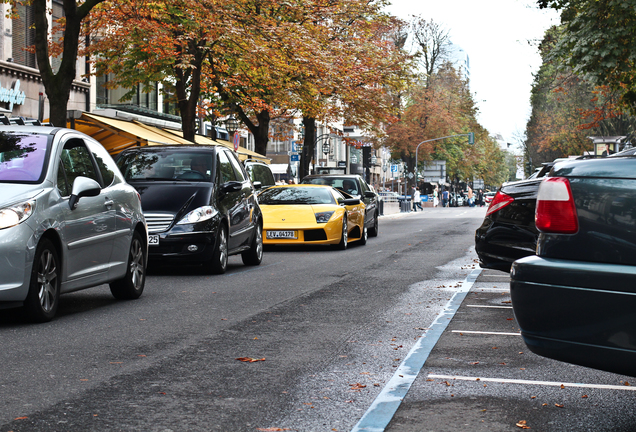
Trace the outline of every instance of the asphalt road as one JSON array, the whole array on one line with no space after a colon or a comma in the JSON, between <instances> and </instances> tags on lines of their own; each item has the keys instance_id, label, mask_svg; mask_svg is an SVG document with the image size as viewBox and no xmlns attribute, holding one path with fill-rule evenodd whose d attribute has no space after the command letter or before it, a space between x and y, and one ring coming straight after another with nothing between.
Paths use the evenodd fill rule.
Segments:
<instances>
[{"instance_id":1,"label":"asphalt road","mask_svg":"<svg viewBox=\"0 0 636 432\"><path fill-rule=\"evenodd\" d=\"M346 252L323 248L276 248L266 251L261 267L244 267L239 257L231 257L228 274L208 277L198 268L161 268L149 276L143 298L128 302L113 301L107 286L63 296L58 317L51 323L36 326L23 321L17 311L0 311L0 431L276 431L350 431L364 418L383 418L369 410L399 372L414 346L430 337L425 334L471 274L478 272L473 247L474 233L486 210L478 208L426 208L424 212L391 215L381 219L379 236L361 247L353 243ZM482 272L434 347L395 415L384 415L390 431L457 430L518 430L516 423L524 419L533 430L602 430L609 415L611 430L629 430L633 392L624 389L627 378L546 360L527 353L519 336L470 333L476 331L516 332L511 309L474 307L481 305L508 306L506 274ZM601 389L496 382L509 379L615 384L617 388ZM242 357L260 360L251 362L235 360Z\"/></svg>"}]
</instances>

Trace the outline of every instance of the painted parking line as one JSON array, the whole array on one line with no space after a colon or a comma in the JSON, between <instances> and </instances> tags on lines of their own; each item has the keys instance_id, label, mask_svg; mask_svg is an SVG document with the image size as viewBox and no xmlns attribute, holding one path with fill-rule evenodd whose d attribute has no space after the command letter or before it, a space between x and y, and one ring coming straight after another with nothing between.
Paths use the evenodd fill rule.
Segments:
<instances>
[{"instance_id":1,"label":"painted parking line","mask_svg":"<svg viewBox=\"0 0 636 432\"><path fill-rule=\"evenodd\" d=\"M510 291L509 288L480 288L482 287L474 289L474 292L486 292L501 293L505 293Z\"/></svg>"},{"instance_id":2,"label":"painted parking line","mask_svg":"<svg viewBox=\"0 0 636 432\"><path fill-rule=\"evenodd\" d=\"M613 390L636 391L636 386L620 385L591 384L587 383L573 383L549 381L538 381L513 379L495 378L473 377L464 376L444 375L429 374L426 378L431 379L457 380L466 381L471 381L486 382L508 384L534 385L549 386L555 386L563 388L569 387L574 388L608 389Z\"/></svg>"},{"instance_id":3,"label":"painted parking line","mask_svg":"<svg viewBox=\"0 0 636 432\"><path fill-rule=\"evenodd\" d=\"M382 432L390 422L434 347L440 338L481 272L481 269L474 269L460 285L446 305L444 309L436 318L425 333L418 340L409 352L392 377L378 395L369 408L350 432L368 431Z\"/></svg>"},{"instance_id":4,"label":"painted parking line","mask_svg":"<svg viewBox=\"0 0 636 432\"><path fill-rule=\"evenodd\" d=\"M498 332L478 331L457 330L453 330L450 332L454 333L469 334L474 334L495 335L500 335L517 336L521 336L521 333Z\"/></svg>"},{"instance_id":5,"label":"painted parking line","mask_svg":"<svg viewBox=\"0 0 636 432\"><path fill-rule=\"evenodd\" d=\"M503 306L485 305L466 305L466 307L479 308L485 308L504 309L513 309L513 307L511 306Z\"/></svg>"}]
</instances>

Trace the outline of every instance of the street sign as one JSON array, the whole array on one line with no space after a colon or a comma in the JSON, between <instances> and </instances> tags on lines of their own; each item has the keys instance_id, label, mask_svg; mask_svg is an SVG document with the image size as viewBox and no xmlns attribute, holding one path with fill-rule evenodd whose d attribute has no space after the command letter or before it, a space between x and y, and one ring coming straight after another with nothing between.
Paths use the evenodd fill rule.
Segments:
<instances>
[{"instance_id":1,"label":"street sign","mask_svg":"<svg viewBox=\"0 0 636 432\"><path fill-rule=\"evenodd\" d=\"M239 134L235 132L233 136L234 151L237 151L239 146L240 139L240 135Z\"/></svg>"},{"instance_id":2,"label":"street sign","mask_svg":"<svg viewBox=\"0 0 636 432\"><path fill-rule=\"evenodd\" d=\"M351 155L350 160L351 163L353 164L357 164L358 160L357 156L355 155Z\"/></svg>"},{"instance_id":3,"label":"street sign","mask_svg":"<svg viewBox=\"0 0 636 432\"><path fill-rule=\"evenodd\" d=\"M299 155L297 154L292 154L290 157L290 161L293 162L298 162L299 160Z\"/></svg>"},{"instance_id":4,"label":"street sign","mask_svg":"<svg viewBox=\"0 0 636 432\"><path fill-rule=\"evenodd\" d=\"M398 172L398 165L392 164L391 167L391 172Z\"/></svg>"}]
</instances>

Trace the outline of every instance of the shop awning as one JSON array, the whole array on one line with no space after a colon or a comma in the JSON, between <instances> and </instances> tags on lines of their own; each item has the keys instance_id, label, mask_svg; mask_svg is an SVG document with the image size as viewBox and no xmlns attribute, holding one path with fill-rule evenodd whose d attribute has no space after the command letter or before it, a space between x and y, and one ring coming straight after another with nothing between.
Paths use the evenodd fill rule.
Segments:
<instances>
[{"instance_id":1,"label":"shop awning","mask_svg":"<svg viewBox=\"0 0 636 432\"><path fill-rule=\"evenodd\" d=\"M136 122L116 119L83 112L80 118L74 120L76 130L80 131L92 137L98 141L106 148L109 153L114 154L118 153L129 147L152 145L160 145L190 144L190 142L176 135L167 133L161 129ZM70 121L68 125L70 128Z\"/></svg>"},{"instance_id":2,"label":"shop awning","mask_svg":"<svg viewBox=\"0 0 636 432\"><path fill-rule=\"evenodd\" d=\"M184 139L182 131L158 128L135 121L121 120L84 112L79 119L74 119L75 129L88 135L100 142L110 154L116 154L128 148L138 146L167 145L184 145L193 143ZM255 159L269 164L272 160L260 154L240 146L237 152L240 160ZM195 140L197 144L208 145L221 145L233 149L233 145L229 141L221 140L216 141L206 136L196 135ZM71 127L70 120L67 125Z\"/></svg>"},{"instance_id":3,"label":"shop awning","mask_svg":"<svg viewBox=\"0 0 636 432\"><path fill-rule=\"evenodd\" d=\"M240 160L252 159L260 161L269 164L271 161L271 159L264 156L251 150L247 149L243 147L239 147L237 151ZM233 150L234 148L233 144L229 141L217 139L218 140L213 140L209 137L202 135L196 135L195 140L197 144L212 145L220 145L224 146ZM164 130L168 133L173 134L181 138L182 136L182 131L178 131L169 129Z\"/></svg>"}]
</instances>

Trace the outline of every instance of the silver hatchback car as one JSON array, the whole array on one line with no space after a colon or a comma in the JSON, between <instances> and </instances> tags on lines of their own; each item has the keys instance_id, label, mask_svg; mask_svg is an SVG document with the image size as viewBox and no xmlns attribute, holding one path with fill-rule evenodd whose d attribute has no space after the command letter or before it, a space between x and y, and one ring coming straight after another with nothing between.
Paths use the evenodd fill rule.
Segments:
<instances>
[{"instance_id":1,"label":"silver hatchback car","mask_svg":"<svg viewBox=\"0 0 636 432\"><path fill-rule=\"evenodd\" d=\"M0 131L0 309L23 306L31 321L42 322L50 321L57 311L60 294L108 283L114 297L120 299L135 299L140 297L144 289L147 259L147 229L141 208L140 197L134 188L126 183L114 161L101 144L86 135L70 129L36 126L1 126Z\"/></svg>"}]
</instances>

